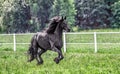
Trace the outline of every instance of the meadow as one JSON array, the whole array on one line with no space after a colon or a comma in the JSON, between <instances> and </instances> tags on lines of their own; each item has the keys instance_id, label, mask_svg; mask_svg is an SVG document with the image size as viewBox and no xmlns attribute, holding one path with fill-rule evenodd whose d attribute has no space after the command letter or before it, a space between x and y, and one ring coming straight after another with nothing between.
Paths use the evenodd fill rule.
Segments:
<instances>
[{"instance_id":1,"label":"meadow","mask_svg":"<svg viewBox=\"0 0 120 74\"><path fill-rule=\"evenodd\" d=\"M23 45L17 44L17 49L14 53L13 49L13 45L11 43L10 45L6 44L0 44L0 74L74 74L72 73L77 74L120 74L120 44L116 44L117 43L120 43L120 35L118 34L109 34L105 35L97 35L98 43L110 43L108 42L116 43L114 44L98 44L98 52L96 53L94 53L94 45L92 44L83 44L75 45L67 44L67 52L65 53L63 53L65 58L58 64L56 64L53 60L57 55L57 53L50 51L42 55L44 62L44 64L42 65L37 66L36 63L37 63L36 60L30 63L27 62L27 57L26 52L28 48L29 45ZM93 41L93 35L67 35L66 41L69 43L75 43L73 42L80 43L78 42L84 43L88 43L88 42L92 43ZM29 36L20 36L16 37L16 40L18 43L23 42L27 43L30 42L30 37L31 39L32 35L27 35ZM13 40L12 36L0 36L0 42L3 43L9 43L13 42ZM109 29L111 30L93 30L98 32L101 31L107 32L112 31L119 32L119 30L113 30ZM85 32L93 32L92 30L90 31L82 31Z\"/></svg>"}]
</instances>

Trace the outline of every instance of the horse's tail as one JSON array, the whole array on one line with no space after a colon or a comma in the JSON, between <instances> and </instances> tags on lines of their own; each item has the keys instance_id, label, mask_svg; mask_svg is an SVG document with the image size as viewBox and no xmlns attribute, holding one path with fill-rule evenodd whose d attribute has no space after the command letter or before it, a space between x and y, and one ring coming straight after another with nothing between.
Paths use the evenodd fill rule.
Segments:
<instances>
[{"instance_id":1,"label":"horse's tail","mask_svg":"<svg viewBox=\"0 0 120 74\"><path fill-rule=\"evenodd\" d=\"M28 56L28 61L32 61L35 57L35 55L37 52L36 45L37 47L37 42L36 37L37 39L37 34L36 34L32 37L31 42L29 48L27 52ZM29 59L29 57L30 57L30 58Z\"/></svg>"},{"instance_id":2,"label":"horse's tail","mask_svg":"<svg viewBox=\"0 0 120 74\"><path fill-rule=\"evenodd\" d=\"M28 54L34 54L35 52L35 48L37 44L37 39L36 41L37 37L37 34L36 34L32 37L31 42L28 50Z\"/></svg>"}]
</instances>

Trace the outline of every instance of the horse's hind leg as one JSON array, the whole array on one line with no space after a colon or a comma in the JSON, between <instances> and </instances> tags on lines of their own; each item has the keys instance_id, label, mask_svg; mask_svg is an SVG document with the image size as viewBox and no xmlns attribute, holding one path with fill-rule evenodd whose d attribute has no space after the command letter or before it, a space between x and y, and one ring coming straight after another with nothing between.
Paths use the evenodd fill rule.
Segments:
<instances>
[{"instance_id":1,"label":"horse's hind leg","mask_svg":"<svg viewBox=\"0 0 120 74\"><path fill-rule=\"evenodd\" d=\"M40 50L39 48L36 59L38 61L37 65L43 64L43 60L41 56L42 54L46 52L47 51L42 49Z\"/></svg>"},{"instance_id":2,"label":"horse's hind leg","mask_svg":"<svg viewBox=\"0 0 120 74\"><path fill-rule=\"evenodd\" d=\"M30 62L34 60L34 56L35 55L31 54L30 55L28 62Z\"/></svg>"}]
</instances>

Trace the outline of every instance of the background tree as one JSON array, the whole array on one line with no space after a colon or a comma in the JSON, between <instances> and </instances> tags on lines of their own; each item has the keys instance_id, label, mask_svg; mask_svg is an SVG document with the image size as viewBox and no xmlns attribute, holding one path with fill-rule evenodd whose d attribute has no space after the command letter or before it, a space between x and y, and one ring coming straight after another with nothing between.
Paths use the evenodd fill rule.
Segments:
<instances>
[{"instance_id":1,"label":"background tree","mask_svg":"<svg viewBox=\"0 0 120 74\"><path fill-rule=\"evenodd\" d=\"M45 28L46 24L46 23L49 19L51 12L51 10L54 0L44 0L46 1L42 0L38 0L37 2L38 8L39 6L37 14L38 20L41 25L39 27L40 30L44 28Z\"/></svg>"},{"instance_id":2,"label":"background tree","mask_svg":"<svg viewBox=\"0 0 120 74\"><path fill-rule=\"evenodd\" d=\"M0 32L3 32L3 26L2 21L3 23L2 18L3 18L2 15L3 6L2 5L4 1L5 0L0 0Z\"/></svg>"},{"instance_id":3,"label":"background tree","mask_svg":"<svg viewBox=\"0 0 120 74\"><path fill-rule=\"evenodd\" d=\"M69 24L70 24L72 28L74 26L75 18L75 14L76 12L75 11L74 0L56 0L54 1L53 10L53 14L51 14L51 17L60 15L61 16L67 16L68 25Z\"/></svg>"},{"instance_id":4,"label":"background tree","mask_svg":"<svg viewBox=\"0 0 120 74\"><path fill-rule=\"evenodd\" d=\"M5 31L6 31L10 28L7 29L8 26L12 25L12 20L13 22L12 18L13 20L12 13L13 5L12 7L13 1L9 2L9 0L5 0L4 2L3 0L2 7L2 14L1 12L2 16L1 14L2 20L2 24Z\"/></svg>"},{"instance_id":5,"label":"background tree","mask_svg":"<svg viewBox=\"0 0 120 74\"><path fill-rule=\"evenodd\" d=\"M12 33L17 32L15 33L28 32L36 32L40 31L47 26L46 22L48 22L50 18L51 18L54 16L67 16L68 25L69 24L71 25L71 29L73 29L77 31L80 29L86 29L105 28L118 28L120 27L119 18L120 17L119 13L120 9L119 8L120 0L0 0L0 33L6 32L7 33ZM78 27L73 27L76 25Z\"/></svg>"},{"instance_id":6,"label":"background tree","mask_svg":"<svg viewBox=\"0 0 120 74\"><path fill-rule=\"evenodd\" d=\"M110 9L110 6L107 4L106 4L104 0L76 0L75 3L77 12L76 17L76 25L77 25L82 29L86 29L101 28L105 28L110 26L110 20L112 19L110 19L112 16L110 11L109 13Z\"/></svg>"},{"instance_id":7,"label":"background tree","mask_svg":"<svg viewBox=\"0 0 120 74\"><path fill-rule=\"evenodd\" d=\"M31 18L30 11L30 7L26 4L24 0L16 0L12 1L12 2L8 0L8 1L3 2L5 3L5 4L3 13L4 13L3 18L3 25L5 26L7 33L11 32L9 33L13 32L12 33L14 32L17 33L20 32L18 33L24 32L28 32L29 31L29 27L30 27L29 21ZM10 6L5 6L8 5Z\"/></svg>"},{"instance_id":8,"label":"background tree","mask_svg":"<svg viewBox=\"0 0 120 74\"><path fill-rule=\"evenodd\" d=\"M112 5L112 11L114 20L112 21L112 25L110 25L114 28L120 28L120 1L116 2Z\"/></svg>"}]
</instances>

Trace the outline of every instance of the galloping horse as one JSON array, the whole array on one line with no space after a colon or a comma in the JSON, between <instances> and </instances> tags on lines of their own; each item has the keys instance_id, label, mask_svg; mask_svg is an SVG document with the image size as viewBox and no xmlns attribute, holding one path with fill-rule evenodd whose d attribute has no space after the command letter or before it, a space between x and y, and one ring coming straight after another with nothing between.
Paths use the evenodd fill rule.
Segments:
<instances>
[{"instance_id":1,"label":"galloping horse","mask_svg":"<svg viewBox=\"0 0 120 74\"><path fill-rule=\"evenodd\" d=\"M68 33L70 30L70 29L66 21L66 17L58 16L54 16L56 17L53 17L50 21L48 28L43 31L44 32L39 32L32 37L30 46L28 50L28 53L30 57L28 60L30 62L34 60L36 57L36 59L38 63L37 63L38 65L43 63L43 59L42 59L41 55L47 51L47 50L51 50L57 52L58 54L58 58L57 56L54 60L56 63L57 64L64 58L62 53L61 49L63 45L62 36L63 30L67 31Z\"/></svg>"}]
</instances>

